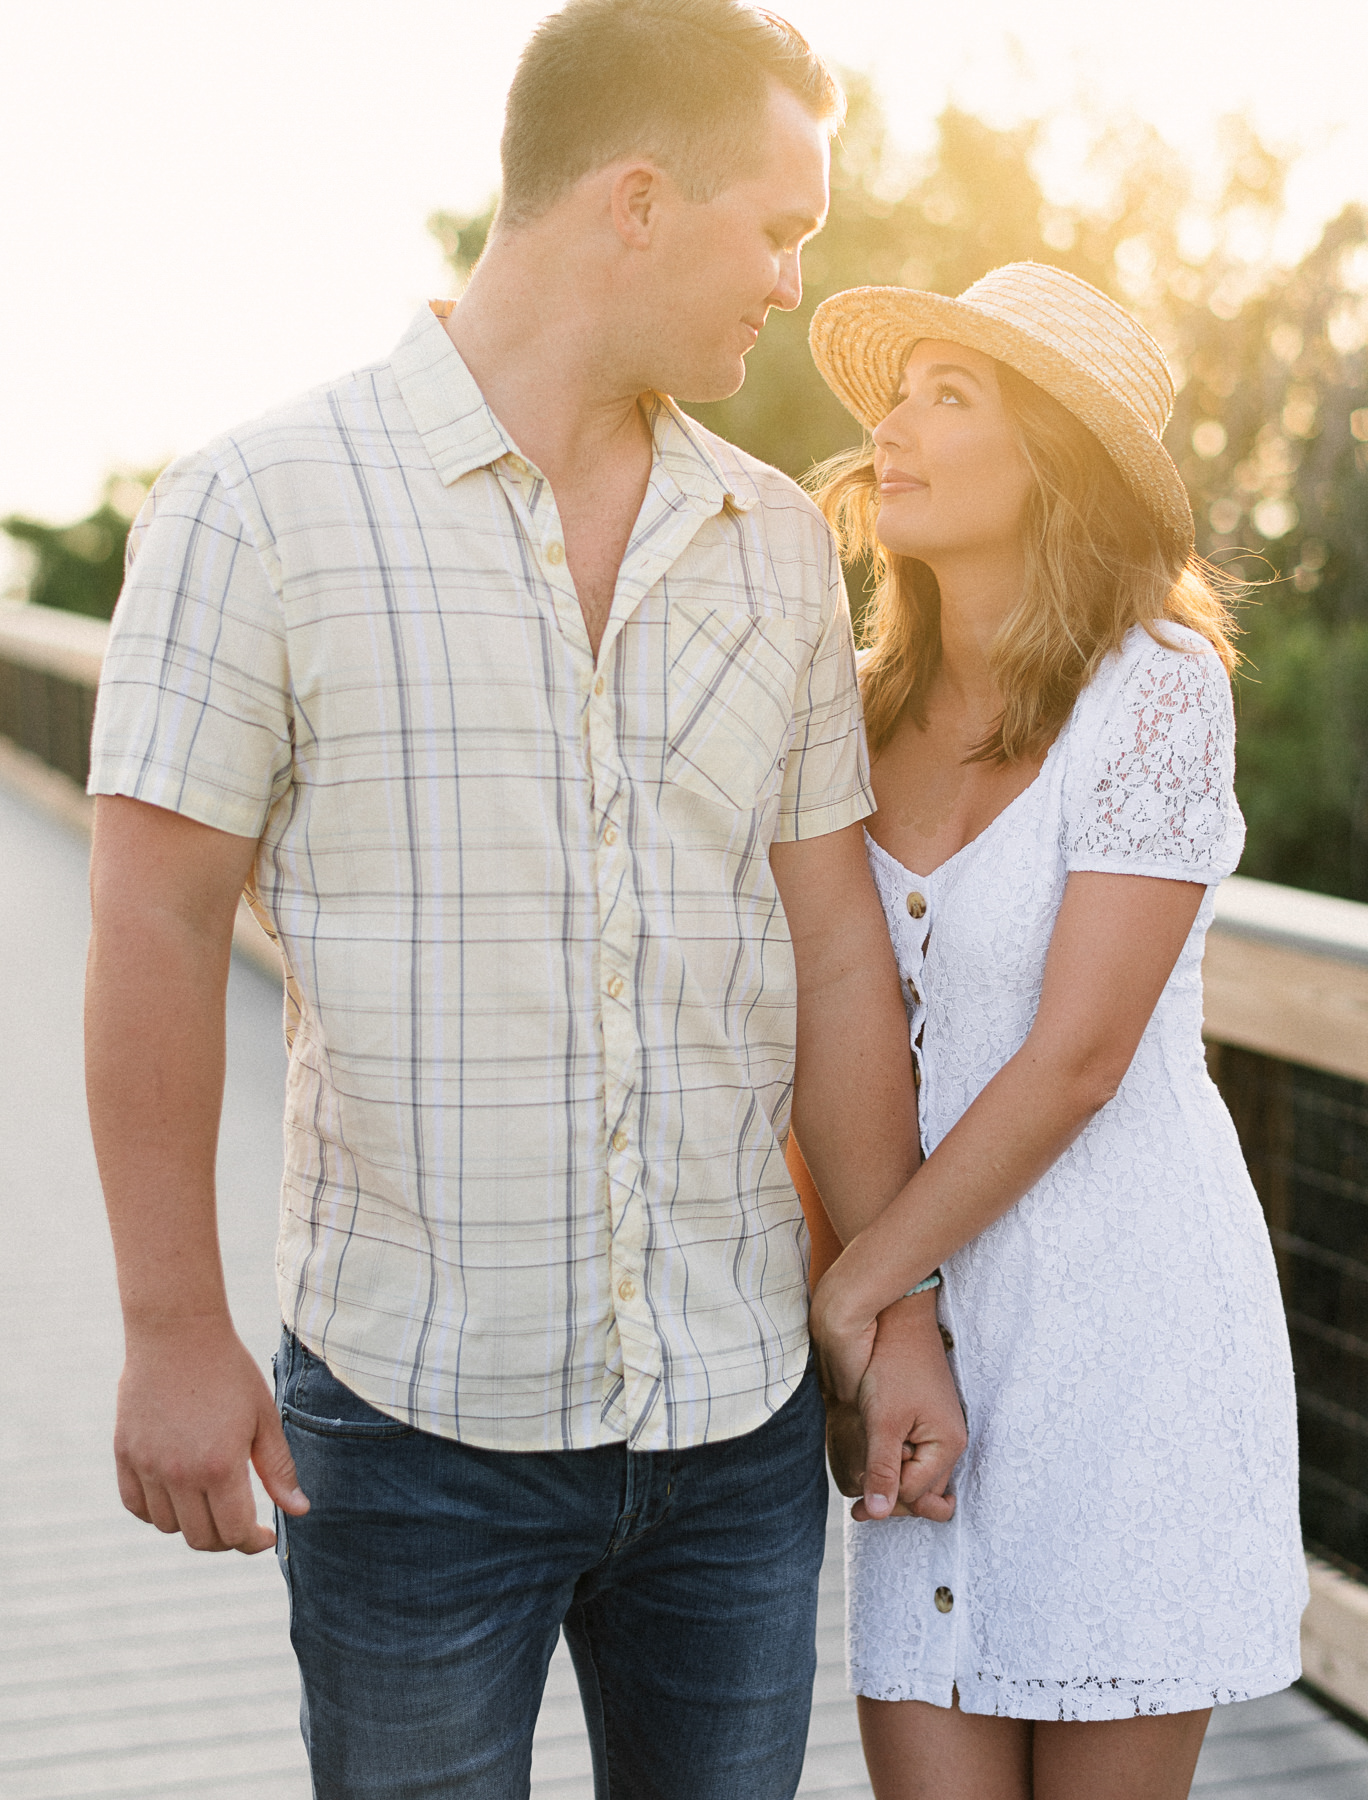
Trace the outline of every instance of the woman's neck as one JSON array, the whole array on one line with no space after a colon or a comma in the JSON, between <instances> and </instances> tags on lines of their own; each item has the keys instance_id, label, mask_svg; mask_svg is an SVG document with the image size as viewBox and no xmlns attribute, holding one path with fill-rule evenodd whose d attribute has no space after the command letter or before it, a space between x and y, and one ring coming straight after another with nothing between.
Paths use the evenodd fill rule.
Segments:
<instances>
[{"instance_id":1,"label":"woman's neck","mask_svg":"<svg viewBox=\"0 0 1368 1800\"><path fill-rule=\"evenodd\" d=\"M1019 550L997 552L939 560L931 565L940 589L941 660L937 683L947 701L985 724L997 718L1003 704L992 673L991 651L1001 627L1021 598L1024 584L1024 565Z\"/></svg>"}]
</instances>

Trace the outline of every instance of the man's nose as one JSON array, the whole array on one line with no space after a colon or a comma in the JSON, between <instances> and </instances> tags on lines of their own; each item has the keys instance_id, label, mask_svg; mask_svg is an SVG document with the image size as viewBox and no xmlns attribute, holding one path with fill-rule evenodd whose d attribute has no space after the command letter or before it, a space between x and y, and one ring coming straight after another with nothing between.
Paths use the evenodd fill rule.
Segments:
<instances>
[{"instance_id":1,"label":"man's nose","mask_svg":"<svg viewBox=\"0 0 1368 1800\"><path fill-rule=\"evenodd\" d=\"M781 258L778 277L769 297L769 303L780 310L789 311L798 308L802 297L802 283L799 251L785 252Z\"/></svg>"}]
</instances>

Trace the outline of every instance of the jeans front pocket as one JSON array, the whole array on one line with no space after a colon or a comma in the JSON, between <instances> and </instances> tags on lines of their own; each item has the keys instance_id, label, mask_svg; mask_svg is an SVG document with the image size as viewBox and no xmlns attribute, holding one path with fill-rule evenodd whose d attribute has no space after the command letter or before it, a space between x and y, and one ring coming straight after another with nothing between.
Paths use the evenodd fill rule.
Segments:
<instances>
[{"instance_id":1,"label":"jeans front pocket","mask_svg":"<svg viewBox=\"0 0 1368 1800\"><path fill-rule=\"evenodd\" d=\"M286 1376L281 1384L280 1411L286 1425L321 1436L377 1441L415 1436L415 1428L380 1411L356 1394L334 1375L324 1361L295 1339L289 1349Z\"/></svg>"},{"instance_id":2,"label":"jeans front pocket","mask_svg":"<svg viewBox=\"0 0 1368 1800\"><path fill-rule=\"evenodd\" d=\"M670 606L668 625L668 744L665 779L737 812L753 810L781 772L793 733L796 639L794 622L781 616L757 615L738 609L675 601Z\"/></svg>"}]
</instances>

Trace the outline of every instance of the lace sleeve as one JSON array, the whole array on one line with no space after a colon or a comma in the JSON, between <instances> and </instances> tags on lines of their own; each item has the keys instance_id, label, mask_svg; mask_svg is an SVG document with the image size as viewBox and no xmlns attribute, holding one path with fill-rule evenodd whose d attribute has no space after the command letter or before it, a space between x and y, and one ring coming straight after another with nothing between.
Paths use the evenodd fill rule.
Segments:
<instances>
[{"instance_id":1,"label":"lace sleeve","mask_svg":"<svg viewBox=\"0 0 1368 1800\"><path fill-rule=\"evenodd\" d=\"M1089 730L1078 747L1077 770L1070 782L1065 815L1065 853L1067 869L1140 874L1213 884L1233 872L1243 847L1244 826L1234 795L1234 721L1230 683L1218 658L1192 633L1170 627L1166 634L1194 648L1174 651L1137 632L1122 652L1120 678L1099 683Z\"/></svg>"}]
</instances>

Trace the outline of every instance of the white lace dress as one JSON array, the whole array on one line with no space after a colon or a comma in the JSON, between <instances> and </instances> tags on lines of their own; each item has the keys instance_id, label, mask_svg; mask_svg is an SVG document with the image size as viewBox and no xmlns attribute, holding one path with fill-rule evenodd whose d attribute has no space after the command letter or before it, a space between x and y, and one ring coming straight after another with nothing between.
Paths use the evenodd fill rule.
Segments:
<instances>
[{"instance_id":1,"label":"white lace dress","mask_svg":"<svg viewBox=\"0 0 1368 1800\"><path fill-rule=\"evenodd\" d=\"M1118 1093L1024 1199L947 1262L938 1304L968 1421L969 1446L954 1476L954 1521L847 1522L848 1648L852 1687L863 1696L950 1705L955 1687L964 1711L1043 1720L1095 1720L1195 1709L1282 1689L1299 1675L1298 1626L1307 1591L1298 1525L1295 1405L1288 1343L1270 1243L1230 1119L1204 1068L1200 964L1213 904L1210 890ZM1034 782L978 837L928 877L911 873L870 840L868 852L900 966L920 1077L921 1134L928 1155L1025 1038L1035 1013L1050 935L1069 871L1106 871L1216 883L1235 868L1244 834L1233 792L1233 714L1227 677L1202 638L1167 628L1192 654L1163 648L1137 629L1083 693Z\"/></svg>"}]
</instances>

